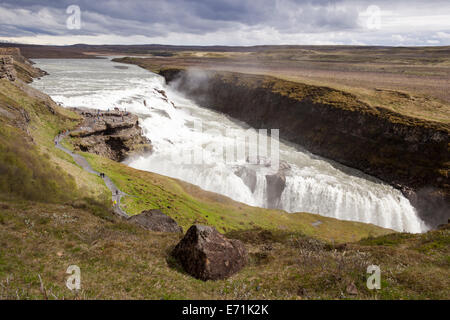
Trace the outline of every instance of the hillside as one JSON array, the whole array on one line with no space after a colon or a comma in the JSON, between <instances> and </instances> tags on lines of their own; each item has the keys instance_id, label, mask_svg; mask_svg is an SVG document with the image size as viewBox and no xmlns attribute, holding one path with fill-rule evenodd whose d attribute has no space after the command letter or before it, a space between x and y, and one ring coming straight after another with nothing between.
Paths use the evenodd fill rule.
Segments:
<instances>
[{"instance_id":1,"label":"hillside","mask_svg":"<svg viewBox=\"0 0 450 320\"><path fill-rule=\"evenodd\" d=\"M170 252L181 236L177 234L149 232L113 215L111 208L111 194L99 177L83 170L65 153L55 147L53 139L63 129L75 129L82 120L78 114L58 106L49 97L18 80L0 79L0 245L0 299L60 299L64 298L99 299L224 299L317 299L330 298L383 299L448 298L449 261L448 228L421 235L400 234L373 225L343 221L306 213L288 214L284 212L251 207L175 179L133 169L99 155L82 153L94 168L106 173L124 191L130 195L124 199L122 208L132 215L145 209L156 208L175 219L184 229L197 222L214 226L229 237L243 240L250 254L249 264L240 272L226 280L204 282L188 276L170 256ZM76 295L65 288L66 268L73 263L81 267L83 290ZM365 288L366 269L369 264L379 264L382 270L382 291L371 291ZM347 293L348 285L355 285L359 293ZM62 143L69 149L74 149L69 138Z\"/></svg>"},{"instance_id":2,"label":"hillside","mask_svg":"<svg viewBox=\"0 0 450 320\"><path fill-rule=\"evenodd\" d=\"M433 231L423 235L396 234L364 240L344 246L336 246L303 235L284 232L254 231L237 231L226 235L243 240L250 253L250 262L243 270L227 280L202 282L187 275L169 256L170 251L180 239L178 235L149 232L124 222L97 217L85 209L61 204L56 205L24 201L14 203L2 201L0 205L0 262L0 299L44 299L46 294L49 299L274 299L449 299L449 230ZM67 267L73 263L81 267L82 291L77 295L66 289L65 284ZM383 289L371 291L365 288L366 270L368 264L380 264ZM357 288L358 295L347 294L346 287L353 282ZM40 289L39 275L42 279L45 294Z\"/></svg>"}]
</instances>

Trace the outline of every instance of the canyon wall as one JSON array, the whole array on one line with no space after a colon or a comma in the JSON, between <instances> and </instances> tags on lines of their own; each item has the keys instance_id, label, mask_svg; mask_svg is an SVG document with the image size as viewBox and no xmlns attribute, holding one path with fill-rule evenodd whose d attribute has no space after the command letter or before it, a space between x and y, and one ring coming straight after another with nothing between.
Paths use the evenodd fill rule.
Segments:
<instances>
[{"instance_id":1,"label":"canyon wall","mask_svg":"<svg viewBox=\"0 0 450 320\"><path fill-rule=\"evenodd\" d=\"M312 86L278 79L273 77L224 72L182 70L175 69L163 69L159 72L167 81L201 105L224 113L245 122L255 128L280 129L280 137L303 147L311 152L364 172L380 179L401 190L418 210L422 218L434 226L446 222L449 217L450 191L448 176L449 170L449 125L411 118L380 107L372 107L360 101L351 94L326 87Z\"/></svg>"},{"instance_id":2,"label":"canyon wall","mask_svg":"<svg viewBox=\"0 0 450 320\"><path fill-rule=\"evenodd\" d=\"M16 81L14 80L19 79L27 83L33 82L33 78L41 77L47 74L46 72L38 68L34 67L32 62L23 56L19 48L10 47L6 48L0 48L0 79L5 78L11 81Z\"/></svg>"}]
</instances>

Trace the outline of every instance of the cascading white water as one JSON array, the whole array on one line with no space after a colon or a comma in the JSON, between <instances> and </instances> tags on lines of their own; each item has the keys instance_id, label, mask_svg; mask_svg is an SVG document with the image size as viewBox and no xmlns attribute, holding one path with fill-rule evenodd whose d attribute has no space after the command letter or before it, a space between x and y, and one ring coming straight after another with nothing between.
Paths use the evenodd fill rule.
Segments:
<instances>
[{"instance_id":1,"label":"cascading white water","mask_svg":"<svg viewBox=\"0 0 450 320\"><path fill-rule=\"evenodd\" d=\"M56 60L38 59L36 65L51 74L33 82L33 86L49 94L55 101L71 107L85 107L104 110L116 106L138 114L144 133L152 142L154 149L152 154L129 159L125 162L131 167L154 172L183 180L250 205L264 207L275 205L269 202L267 175L272 173L266 166L251 164L244 160L231 163L226 162L222 152L208 147L219 140L226 146L234 145L237 141L226 135L226 129L232 129L244 135L247 128L226 116L198 106L165 83L162 77L132 65L125 69L115 67L124 65L112 62L108 59L89 60L65 59ZM407 199L397 190L357 171L310 154L292 145L279 142L280 161L284 164L285 185L275 206L290 212L310 212L345 220L361 221L401 231L424 232L427 228ZM202 151L204 163L196 164L180 164L179 157L192 150ZM204 126L200 129L195 126L200 120Z\"/></svg>"}]
</instances>

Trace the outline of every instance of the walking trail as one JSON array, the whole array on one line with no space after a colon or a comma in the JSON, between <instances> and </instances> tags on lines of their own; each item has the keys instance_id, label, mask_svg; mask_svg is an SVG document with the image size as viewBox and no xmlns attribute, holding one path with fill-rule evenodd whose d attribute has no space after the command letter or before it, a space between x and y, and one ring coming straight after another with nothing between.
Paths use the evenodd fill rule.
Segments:
<instances>
[{"instance_id":1,"label":"walking trail","mask_svg":"<svg viewBox=\"0 0 450 320\"><path fill-rule=\"evenodd\" d=\"M76 154L61 145L60 142L71 132L67 131L65 134L61 134L56 136L54 140L56 148L60 149L71 156L78 165L88 172L100 176L100 172L94 170L84 157L78 154ZM120 216L125 218L129 218L129 215L124 211L120 207L121 198L127 194L123 192L119 189L116 186L108 176L106 174L102 177L107 187L112 193L112 201L117 203L113 207L114 213Z\"/></svg>"}]
</instances>

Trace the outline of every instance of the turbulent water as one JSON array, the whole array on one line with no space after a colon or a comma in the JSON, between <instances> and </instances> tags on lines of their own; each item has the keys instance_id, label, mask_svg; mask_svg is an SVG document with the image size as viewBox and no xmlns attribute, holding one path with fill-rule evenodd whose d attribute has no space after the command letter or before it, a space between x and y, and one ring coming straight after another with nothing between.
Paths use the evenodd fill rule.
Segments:
<instances>
[{"instance_id":1,"label":"turbulent water","mask_svg":"<svg viewBox=\"0 0 450 320\"><path fill-rule=\"evenodd\" d=\"M125 69L116 67L125 65L112 62L108 59L86 60L69 59L59 60L36 59L36 65L51 74L33 82L33 86L47 93L56 101L67 107L84 107L105 110L115 107L138 114L144 133L152 142L154 149L152 154L129 159L125 162L131 167L154 172L183 180L253 206L276 207L291 212L309 212L340 219L366 222L400 231L422 232L427 229L407 199L397 190L355 170L341 166L306 152L295 146L280 142L279 147L280 164L285 178L285 187L277 190L282 193L275 200L265 175L275 173L266 165L251 164L244 158L231 163L225 160L222 151L210 147L220 141L225 147L234 146L236 140L225 134L228 128L244 134L247 129L244 125L219 113L198 106L166 84L162 77L132 65ZM204 163L192 164L182 163L180 158L192 150L202 151Z\"/></svg>"}]
</instances>

